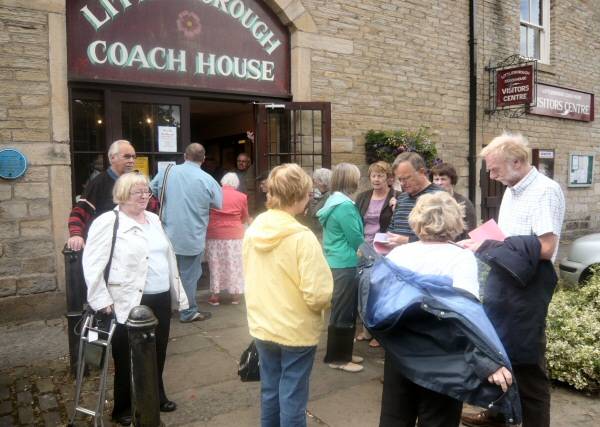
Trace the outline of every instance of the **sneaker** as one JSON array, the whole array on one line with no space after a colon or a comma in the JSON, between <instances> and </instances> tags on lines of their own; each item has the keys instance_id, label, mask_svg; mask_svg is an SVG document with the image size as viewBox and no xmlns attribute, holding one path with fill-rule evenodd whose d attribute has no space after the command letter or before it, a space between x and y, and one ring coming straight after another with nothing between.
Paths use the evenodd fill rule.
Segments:
<instances>
[{"instance_id":1,"label":"sneaker","mask_svg":"<svg viewBox=\"0 0 600 427\"><path fill-rule=\"evenodd\" d=\"M219 306L220 304L219 296L215 294L212 294L208 299L208 304L212 306Z\"/></svg>"},{"instance_id":2,"label":"sneaker","mask_svg":"<svg viewBox=\"0 0 600 427\"><path fill-rule=\"evenodd\" d=\"M352 363L358 364L363 362L364 360L364 358L360 356L356 355L352 355Z\"/></svg>"},{"instance_id":3,"label":"sneaker","mask_svg":"<svg viewBox=\"0 0 600 427\"><path fill-rule=\"evenodd\" d=\"M180 319L180 323L189 323L197 321L202 321L210 319L213 315L209 312L197 312L189 319Z\"/></svg>"},{"instance_id":4,"label":"sneaker","mask_svg":"<svg viewBox=\"0 0 600 427\"><path fill-rule=\"evenodd\" d=\"M361 372L364 368L363 366L352 362L349 362L340 364L334 363L330 363L328 366L333 369L337 369L342 370L346 372L355 373Z\"/></svg>"},{"instance_id":5,"label":"sneaker","mask_svg":"<svg viewBox=\"0 0 600 427\"><path fill-rule=\"evenodd\" d=\"M241 300L241 298L239 294L236 294L232 296L231 304L234 305L239 305Z\"/></svg>"}]
</instances>

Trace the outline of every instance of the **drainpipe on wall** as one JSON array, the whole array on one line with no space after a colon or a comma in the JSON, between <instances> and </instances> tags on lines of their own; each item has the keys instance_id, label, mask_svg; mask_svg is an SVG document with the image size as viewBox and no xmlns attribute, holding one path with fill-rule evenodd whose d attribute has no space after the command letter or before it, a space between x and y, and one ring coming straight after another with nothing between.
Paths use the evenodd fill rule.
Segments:
<instances>
[{"instance_id":1,"label":"drainpipe on wall","mask_svg":"<svg viewBox=\"0 0 600 427\"><path fill-rule=\"evenodd\" d=\"M476 159L477 149L476 133L477 115L477 53L476 20L477 13L476 4L476 0L470 0L469 9L469 116L468 135L469 141L468 164L469 173L468 174L468 193L469 199L474 205L476 196L477 158Z\"/></svg>"}]
</instances>

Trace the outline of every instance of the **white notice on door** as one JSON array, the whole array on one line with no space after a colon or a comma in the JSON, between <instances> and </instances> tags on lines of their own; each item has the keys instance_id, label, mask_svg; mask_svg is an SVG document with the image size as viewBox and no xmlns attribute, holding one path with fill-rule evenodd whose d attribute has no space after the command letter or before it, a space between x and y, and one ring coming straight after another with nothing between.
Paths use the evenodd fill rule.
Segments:
<instances>
[{"instance_id":1,"label":"white notice on door","mask_svg":"<svg viewBox=\"0 0 600 427\"><path fill-rule=\"evenodd\" d=\"M177 163L174 161L161 161L157 162L157 173L159 173L163 170L167 168L168 165L174 165Z\"/></svg>"},{"instance_id":2,"label":"white notice on door","mask_svg":"<svg viewBox=\"0 0 600 427\"><path fill-rule=\"evenodd\" d=\"M177 128L168 126L158 126L158 147L160 152L177 152Z\"/></svg>"}]
</instances>

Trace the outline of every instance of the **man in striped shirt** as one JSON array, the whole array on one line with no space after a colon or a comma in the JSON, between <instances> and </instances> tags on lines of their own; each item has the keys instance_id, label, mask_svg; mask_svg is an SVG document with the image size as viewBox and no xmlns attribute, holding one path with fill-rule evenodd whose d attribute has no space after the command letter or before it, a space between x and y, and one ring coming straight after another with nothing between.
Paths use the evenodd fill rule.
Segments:
<instances>
[{"instance_id":1,"label":"man in striped shirt","mask_svg":"<svg viewBox=\"0 0 600 427\"><path fill-rule=\"evenodd\" d=\"M424 161L420 155L414 152L404 152L397 156L392 165L393 172L400 183L402 187L402 192L397 198L396 206L388 229L388 246L395 247L410 242L419 240L408 224L408 217L415 205L418 199L421 195L444 190L440 187L430 182L427 173Z\"/></svg>"}]
</instances>

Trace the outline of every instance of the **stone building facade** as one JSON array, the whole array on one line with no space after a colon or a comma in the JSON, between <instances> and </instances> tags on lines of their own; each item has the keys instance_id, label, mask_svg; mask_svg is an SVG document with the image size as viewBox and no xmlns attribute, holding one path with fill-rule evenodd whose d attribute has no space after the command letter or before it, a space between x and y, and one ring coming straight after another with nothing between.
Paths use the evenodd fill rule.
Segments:
<instances>
[{"instance_id":1,"label":"stone building facade","mask_svg":"<svg viewBox=\"0 0 600 427\"><path fill-rule=\"evenodd\" d=\"M363 0L267 0L263 2L289 30L289 91L293 101L329 102L331 106L331 162L350 161L365 169L364 137L367 130L412 129L427 125L433 132L440 157L456 166L460 176L459 192L467 193L469 102L469 1ZM64 268L61 251L67 236L67 218L72 202L72 167L69 89L65 0L0 0L0 148L18 148L28 157L29 169L24 177L16 180L0 180L0 312L11 312L13 317L27 317L27 308L43 312L64 304ZM600 184L596 172L591 187L568 188L569 152L598 153L599 121L585 122L526 114L513 118L500 113L488 115L489 77L486 67L520 51L520 2L516 0L477 0L476 34L477 38L477 150L503 130L523 132L534 148L554 150L554 177L564 190L567 201L565 237L600 229ZM600 57L591 53L600 49L600 0L586 2L541 0L545 20L549 17L547 57L538 64L538 81L594 94L600 90ZM114 0L115 8L138 1ZM4 308L25 307L20 315ZM85 2L90 8L99 7L95 0ZM477 185L477 207L481 201L481 190ZM476 181L480 182L480 161Z\"/></svg>"}]
</instances>

